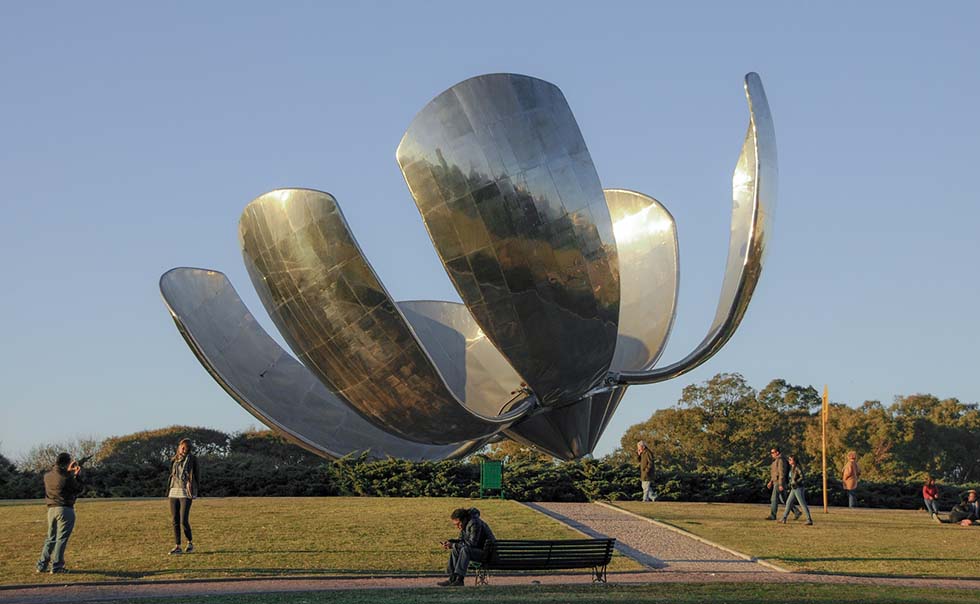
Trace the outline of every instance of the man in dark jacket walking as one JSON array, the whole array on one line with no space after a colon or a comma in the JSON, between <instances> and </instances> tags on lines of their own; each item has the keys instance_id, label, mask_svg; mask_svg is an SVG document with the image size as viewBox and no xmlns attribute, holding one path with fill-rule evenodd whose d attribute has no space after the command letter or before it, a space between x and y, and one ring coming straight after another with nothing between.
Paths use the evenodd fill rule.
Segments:
<instances>
[{"instance_id":1,"label":"man in dark jacket walking","mask_svg":"<svg viewBox=\"0 0 980 604\"><path fill-rule=\"evenodd\" d=\"M81 470L80 465L72 459L70 453L59 453L56 463L44 476L47 510L47 537L44 543L41 554L36 566L38 573L48 571L49 565L51 574L67 572L64 556L67 544L75 523L74 503L83 486L79 477Z\"/></svg>"},{"instance_id":2,"label":"man in dark jacket walking","mask_svg":"<svg viewBox=\"0 0 980 604\"><path fill-rule=\"evenodd\" d=\"M653 502L656 498L652 486L654 478L654 461L653 454L643 441L638 441L637 446L637 461L639 465L642 494L642 501L647 502Z\"/></svg>"},{"instance_id":3,"label":"man in dark jacket walking","mask_svg":"<svg viewBox=\"0 0 980 604\"><path fill-rule=\"evenodd\" d=\"M475 508L468 509L460 508L452 512L451 519L456 528L460 530L459 538L442 542L443 547L450 550L449 562L447 566L448 580L439 582L438 586L462 586L471 560L481 562L489 560L492 556L496 540L489 526L481 519L479 510Z\"/></svg>"},{"instance_id":4,"label":"man in dark jacket walking","mask_svg":"<svg viewBox=\"0 0 980 604\"><path fill-rule=\"evenodd\" d=\"M788 466L786 461L782 456L780 451L777 447L773 447L770 452L773 461L770 468L770 479L767 484L767 488L771 488L771 511L768 520L776 520L781 495L787 493L788 485L787 481L788 477Z\"/></svg>"}]
</instances>

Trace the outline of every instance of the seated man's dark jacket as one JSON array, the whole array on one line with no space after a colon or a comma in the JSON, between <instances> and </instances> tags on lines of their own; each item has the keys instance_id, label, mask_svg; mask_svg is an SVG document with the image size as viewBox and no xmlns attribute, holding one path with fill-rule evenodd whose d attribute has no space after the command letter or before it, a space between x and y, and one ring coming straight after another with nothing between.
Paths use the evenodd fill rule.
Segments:
<instances>
[{"instance_id":1,"label":"seated man's dark jacket","mask_svg":"<svg viewBox=\"0 0 980 604\"><path fill-rule=\"evenodd\" d=\"M77 497L83 488L81 481L73 474L68 472L66 468L55 466L44 475L45 493L45 500L48 507L73 507Z\"/></svg>"},{"instance_id":2,"label":"seated man's dark jacket","mask_svg":"<svg viewBox=\"0 0 980 604\"><path fill-rule=\"evenodd\" d=\"M493 533L488 524L481 519L479 510L473 507L470 511L470 519L460 532L459 542L471 549L484 550L484 557L488 558L494 547L496 541Z\"/></svg>"}]
</instances>

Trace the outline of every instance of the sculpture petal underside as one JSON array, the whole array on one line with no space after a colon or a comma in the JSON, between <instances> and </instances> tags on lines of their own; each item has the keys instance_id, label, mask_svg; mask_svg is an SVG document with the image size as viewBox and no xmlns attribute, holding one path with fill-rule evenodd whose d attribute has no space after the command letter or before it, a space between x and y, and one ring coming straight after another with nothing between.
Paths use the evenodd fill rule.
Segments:
<instances>
[{"instance_id":1,"label":"sculpture petal underside","mask_svg":"<svg viewBox=\"0 0 980 604\"><path fill-rule=\"evenodd\" d=\"M246 207L240 221L239 235L246 267L262 302L294 353L331 390L372 423L410 440L442 445L487 437L503 429L531 408L528 400L506 414L483 414L455 398L427 353L362 254L334 198L325 192L301 189L282 189L260 196ZM519 389L519 381L510 390Z\"/></svg>"},{"instance_id":2,"label":"sculpture petal underside","mask_svg":"<svg viewBox=\"0 0 980 604\"><path fill-rule=\"evenodd\" d=\"M615 233L619 259L621 299L618 340L610 371L643 370L653 366L659 358L666 343L674 318L678 285L678 257L676 228L673 217L657 200L636 192L619 189L605 189L605 194ZM627 389L620 387L607 392L593 395L583 401L535 415L511 427L506 433L510 437L543 450L561 459L575 459L593 451ZM573 439L563 430L575 430Z\"/></svg>"},{"instance_id":3,"label":"sculpture petal underside","mask_svg":"<svg viewBox=\"0 0 980 604\"><path fill-rule=\"evenodd\" d=\"M380 429L357 414L339 397L327 389L310 371L281 348L257 323L226 277L221 272L192 268L176 268L164 274L160 281L161 293L181 334L204 367L225 391L257 419L288 440L316 454L332 459L364 453L373 460L394 457L418 461L461 457L482 446L486 439L443 445L427 445L406 440Z\"/></svg>"},{"instance_id":4,"label":"sculpture petal underside","mask_svg":"<svg viewBox=\"0 0 980 604\"><path fill-rule=\"evenodd\" d=\"M578 459L592 452L611 417L626 391L626 387L618 387L588 397L571 405L558 408L547 408L536 414L530 416L507 429L504 434L513 440L540 450L555 457L566 460Z\"/></svg>"},{"instance_id":5,"label":"sculpture petal underside","mask_svg":"<svg viewBox=\"0 0 980 604\"><path fill-rule=\"evenodd\" d=\"M522 377L544 405L561 405L577 400L605 377L615 352L619 311L619 271L612 223L595 168L578 127L560 89L542 80L511 74L491 74L466 80L439 95L416 116L397 149L397 160L431 238L454 285L480 327Z\"/></svg>"},{"instance_id":6,"label":"sculpture petal underside","mask_svg":"<svg viewBox=\"0 0 980 604\"><path fill-rule=\"evenodd\" d=\"M697 367L709 359L731 338L743 317L761 273L766 246L776 202L778 170L774 128L766 96L759 75L750 72L745 78L745 89L750 112L750 121L747 134L733 176L733 205L729 251L723 283L715 318L702 342L688 355L676 363L648 371L622 371L615 380L621 384L655 383L679 376Z\"/></svg>"},{"instance_id":7,"label":"sculpture petal underside","mask_svg":"<svg viewBox=\"0 0 980 604\"><path fill-rule=\"evenodd\" d=\"M676 226L672 215L654 198L633 191L607 188L604 192L613 222L620 264L620 285L621 297L618 340L611 368L612 372L646 370L654 366L664 349L674 320L679 282L679 271Z\"/></svg>"},{"instance_id":8,"label":"sculpture petal underside","mask_svg":"<svg viewBox=\"0 0 980 604\"><path fill-rule=\"evenodd\" d=\"M454 396L465 403L468 408L474 408L487 415L497 415L507 411L527 396L521 390L513 390L515 384L520 384L521 378L482 331L466 307L462 304L439 301L401 301L396 304L433 360Z\"/></svg>"}]
</instances>

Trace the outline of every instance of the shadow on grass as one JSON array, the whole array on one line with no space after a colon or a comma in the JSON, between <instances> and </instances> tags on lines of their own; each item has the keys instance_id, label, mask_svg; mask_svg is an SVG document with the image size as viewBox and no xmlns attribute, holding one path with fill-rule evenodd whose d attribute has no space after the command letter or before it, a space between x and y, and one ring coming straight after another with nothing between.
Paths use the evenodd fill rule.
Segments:
<instances>
[{"instance_id":1,"label":"shadow on grass","mask_svg":"<svg viewBox=\"0 0 980 604\"><path fill-rule=\"evenodd\" d=\"M442 573L419 571L346 569L330 568L279 569L242 567L220 568L196 568L190 569L167 569L147 571L125 571L79 568L72 568L70 575L77 578L87 575L95 575L107 578L123 580L164 579L173 577L182 580L200 581L257 578L321 577L352 576L403 576L407 577L437 575Z\"/></svg>"}]
</instances>

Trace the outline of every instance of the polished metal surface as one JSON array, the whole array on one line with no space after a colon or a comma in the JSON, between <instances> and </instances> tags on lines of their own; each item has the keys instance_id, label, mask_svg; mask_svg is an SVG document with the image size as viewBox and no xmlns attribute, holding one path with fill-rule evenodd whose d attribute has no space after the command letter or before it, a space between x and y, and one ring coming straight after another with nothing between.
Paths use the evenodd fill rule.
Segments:
<instances>
[{"instance_id":1,"label":"polished metal surface","mask_svg":"<svg viewBox=\"0 0 980 604\"><path fill-rule=\"evenodd\" d=\"M679 376L697 367L709 359L731 338L743 317L760 276L776 201L778 168L774 128L765 92L758 74L750 73L745 77L745 88L750 114L750 122L746 136L733 176L733 204L729 252L721 293L714 320L702 342L688 355L676 363L648 371L622 371L611 380L623 384L655 383Z\"/></svg>"},{"instance_id":2,"label":"polished metal surface","mask_svg":"<svg viewBox=\"0 0 980 604\"><path fill-rule=\"evenodd\" d=\"M759 279L776 201L777 158L772 120L760 77L752 72L744 79L750 114L749 128L733 175L733 208L728 259L716 315L703 341L681 361L657 368L676 314L679 271L676 229L671 214L654 198L624 189L603 190L582 136L560 89L546 82L522 75L492 74L466 80L440 94L415 117L398 147L397 160L442 262L465 305L432 301L393 302L362 253L332 195L307 189L282 189L260 196L245 208L239 230L245 265L267 311L302 364L286 353L257 325L223 274L197 269L175 269L161 277L161 290L181 333L204 366L227 392L259 419L294 442L329 458L367 450L371 456L435 459L462 455L482 444L508 437L566 460L590 454L630 385L657 382L679 376L705 362L729 340L741 321Z\"/></svg>"},{"instance_id":3,"label":"polished metal surface","mask_svg":"<svg viewBox=\"0 0 980 604\"><path fill-rule=\"evenodd\" d=\"M465 306L461 304L441 301L400 301L397 305L438 368L446 383L457 399L464 401L467 407L477 409L486 414L499 414L507 410L511 403L501 406L501 400L518 402L527 396L520 387L521 380L517 373L483 333Z\"/></svg>"},{"instance_id":4,"label":"polished metal surface","mask_svg":"<svg viewBox=\"0 0 980 604\"><path fill-rule=\"evenodd\" d=\"M614 358L611 367L612 372L649 369L656 363L664 349L674 320L679 280L678 251L675 222L670 213L654 198L632 191L620 189L608 189L604 191L613 222L620 263L621 298L618 339Z\"/></svg>"},{"instance_id":5,"label":"polished metal surface","mask_svg":"<svg viewBox=\"0 0 980 604\"><path fill-rule=\"evenodd\" d=\"M523 444L534 447L560 459L573 460L592 453L604 430L627 390L625 385L589 396L571 405L545 408L510 427L503 433L508 437Z\"/></svg>"},{"instance_id":6,"label":"polished metal surface","mask_svg":"<svg viewBox=\"0 0 980 604\"><path fill-rule=\"evenodd\" d=\"M467 79L437 96L414 119L397 149L396 157L431 238L454 285L482 329L524 379L543 405L565 404L578 399L605 377L615 351L619 310L619 272L612 223L592 160L565 98L556 86L538 79L511 74L493 74Z\"/></svg>"},{"instance_id":7,"label":"polished metal surface","mask_svg":"<svg viewBox=\"0 0 980 604\"><path fill-rule=\"evenodd\" d=\"M438 369L378 279L356 243L334 198L327 193L303 189L281 189L262 195L248 205L241 216L239 234L246 267L267 311L298 358L331 390L376 425L411 440L441 445L486 437L500 431L529 410L529 399L504 413L500 412L514 396L508 395L494 402L484 396L478 407L456 398L443 380ZM520 380L515 375L506 392L520 390Z\"/></svg>"},{"instance_id":8,"label":"polished metal surface","mask_svg":"<svg viewBox=\"0 0 980 604\"><path fill-rule=\"evenodd\" d=\"M192 268L176 268L165 273L160 280L160 290L180 333L205 368L225 391L250 413L283 437L319 455L334 459L349 455L357 456L363 453L374 459L394 457L421 461L463 456L483 445L485 439L448 445L433 445L411 442L381 430L355 413L344 400L328 390L310 371L281 348L257 323L225 276L221 272Z\"/></svg>"}]
</instances>

